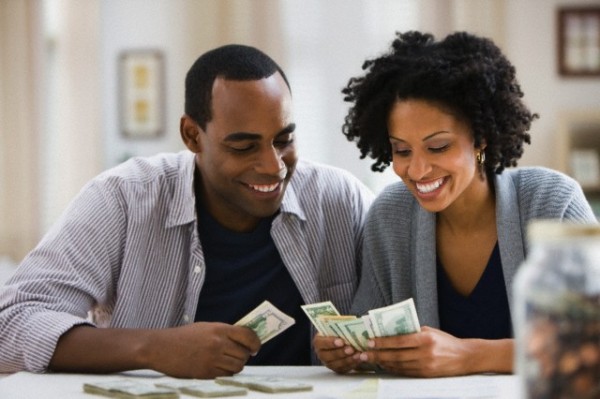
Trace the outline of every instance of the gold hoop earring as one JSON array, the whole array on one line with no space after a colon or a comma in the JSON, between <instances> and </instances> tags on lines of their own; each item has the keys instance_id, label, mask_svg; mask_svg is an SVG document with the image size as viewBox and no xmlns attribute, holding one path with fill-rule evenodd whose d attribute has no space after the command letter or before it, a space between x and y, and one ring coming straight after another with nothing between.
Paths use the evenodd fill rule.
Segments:
<instances>
[{"instance_id":1,"label":"gold hoop earring","mask_svg":"<svg viewBox=\"0 0 600 399\"><path fill-rule=\"evenodd\" d=\"M485 162L485 152L483 151L479 151L476 156L476 159L479 165L482 166Z\"/></svg>"}]
</instances>

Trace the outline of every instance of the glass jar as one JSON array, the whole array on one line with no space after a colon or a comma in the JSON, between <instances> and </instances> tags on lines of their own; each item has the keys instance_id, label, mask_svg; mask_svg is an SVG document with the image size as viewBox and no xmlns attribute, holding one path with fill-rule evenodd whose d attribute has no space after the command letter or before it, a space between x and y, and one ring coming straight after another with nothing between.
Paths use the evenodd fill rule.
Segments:
<instances>
[{"instance_id":1,"label":"glass jar","mask_svg":"<svg viewBox=\"0 0 600 399\"><path fill-rule=\"evenodd\" d=\"M535 221L528 227L530 249L528 257L516 274L514 286L514 326L516 342L516 370L521 382L522 398L527 399L575 398L579 399L600 398L600 225L570 224L553 221Z\"/></svg>"}]
</instances>

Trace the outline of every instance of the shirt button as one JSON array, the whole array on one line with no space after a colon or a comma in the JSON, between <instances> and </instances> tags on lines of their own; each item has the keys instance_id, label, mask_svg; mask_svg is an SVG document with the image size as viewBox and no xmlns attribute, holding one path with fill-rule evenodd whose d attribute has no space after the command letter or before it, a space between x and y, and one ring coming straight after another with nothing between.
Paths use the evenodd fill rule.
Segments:
<instances>
[{"instance_id":1,"label":"shirt button","mask_svg":"<svg viewBox=\"0 0 600 399\"><path fill-rule=\"evenodd\" d=\"M194 273L200 273L201 271L201 267L199 266L195 266L194 269Z\"/></svg>"},{"instance_id":2,"label":"shirt button","mask_svg":"<svg viewBox=\"0 0 600 399\"><path fill-rule=\"evenodd\" d=\"M188 323L190 319L188 315L186 313L183 317L183 320L187 323Z\"/></svg>"}]
</instances>

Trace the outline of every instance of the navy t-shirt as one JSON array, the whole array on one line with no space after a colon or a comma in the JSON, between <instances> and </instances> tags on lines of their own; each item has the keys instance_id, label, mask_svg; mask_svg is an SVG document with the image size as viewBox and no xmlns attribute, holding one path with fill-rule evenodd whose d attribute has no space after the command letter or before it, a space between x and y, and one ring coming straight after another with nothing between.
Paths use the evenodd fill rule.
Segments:
<instances>
[{"instance_id":1,"label":"navy t-shirt","mask_svg":"<svg viewBox=\"0 0 600 399\"><path fill-rule=\"evenodd\" d=\"M438 305L441 330L459 338L472 338L493 339L512 338L512 325L498 244L497 243L480 279L471 293L466 297L460 294L454 289L438 259L437 266Z\"/></svg>"},{"instance_id":2,"label":"navy t-shirt","mask_svg":"<svg viewBox=\"0 0 600 399\"><path fill-rule=\"evenodd\" d=\"M280 256L270 234L272 218L262 220L254 231L246 233L232 232L221 225L198 203L198 230L204 253L206 268L205 280L199 297L195 321L216 321L233 324L244 316L265 300L269 300L274 306L295 319L295 324L263 345L257 355L249 358L248 365L311 365L311 336L310 323L300 306L304 304L303 300Z\"/></svg>"}]
</instances>

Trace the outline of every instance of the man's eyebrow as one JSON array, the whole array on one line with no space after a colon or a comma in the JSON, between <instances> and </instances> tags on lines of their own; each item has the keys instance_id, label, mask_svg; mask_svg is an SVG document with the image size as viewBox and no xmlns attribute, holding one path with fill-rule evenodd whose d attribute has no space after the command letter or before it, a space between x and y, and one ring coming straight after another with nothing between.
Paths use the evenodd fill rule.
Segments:
<instances>
[{"instance_id":1,"label":"man's eyebrow","mask_svg":"<svg viewBox=\"0 0 600 399\"><path fill-rule=\"evenodd\" d=\"M279 136L292 133L294 132L296 128L296 124L294 123L290 123L290 124L280 131L276 136Z\"/></svg>"},{"instance_id":2,"label":"man's eyebrow","mask_svg":"<svg viewBox=\"0 0 600 399\"><path fill-rule=\"evenodd\" d=\"M232 142L234 141L255 140L259 140L261 139L261 135L257 133L243 132L237 132L227 135L224 139L224 141L228 141Z\"/></svg>"},{"instance_id":3,"label":"man's eyebrow","mask_svg":"<svg viewBox=\"0 0 600 399\"><path fill-rule=\"evenodd\" d=\"M228 135L224 138L224 141L233 142L239 141L254 140L260 140L263 136L257 133L243 132L235 132ZM293 122L277 133L276 137L295 132L296 126Z\"/></svg>"}]
</instances>

